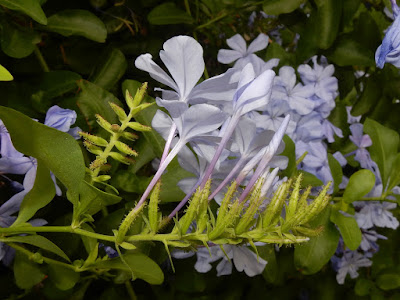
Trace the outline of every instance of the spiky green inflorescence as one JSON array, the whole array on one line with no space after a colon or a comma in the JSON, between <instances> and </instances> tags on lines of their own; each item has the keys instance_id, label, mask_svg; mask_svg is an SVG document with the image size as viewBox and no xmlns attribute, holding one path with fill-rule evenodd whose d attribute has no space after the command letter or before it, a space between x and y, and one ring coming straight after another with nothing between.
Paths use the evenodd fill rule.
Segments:
<instances>
[{"instance_id":1,"label":"spiky green inflorescence","mask_svg":"<svg viewBox=\"0 0 400 300\"><path fill-rule=\"evenodd\" d=\"M99 183L106 184L105 181L109 180L111 176L105 177L99 174L103 167L107 162L109 157L120 162L129 165L135 161L130 156L136 156L139 154L125 143L118 140L121 138L132 141L137 139L139 137L134 133L126 130L130 128L136 131L149 131L151 128L134 121L132 121L135 115L152 104L150 103L145 103L141 104L144 98L147 87L147 83L144 83L138 90L134 98L126 90L126 102L129 108L129 112L127 115L123 108L114 103L108 103L117 116L121 124L112 124L98 114L96 115L97 123L110 134L109 140L84 132L79 133L84 139L84 144L88 151L96 155L96 159L91 163L89 168L90 180L91 183ZM112 150L116 148L118 152Z\"/></svg>"},{"instance_id":2,"label":"spiky green inflorescence","mask_svg":"<svg viewBox=\"0 0 400 300\"><path fill-rule=\"evenodd\" d=\"M239 202L236 192L236 184L232 183L227 192L216 215L210 208L207 197L210 193L211 181L209 180L203 189L198 188L192 197L189 205L183 216L175 220L175 225L170 233L157 233L155 228L159 229L162 222L161 217L155 213L159 212L157 207L159 200L154 198L159 196L159 184L151 196L150 205L148 214L153 216L151 222L147 222L150 228L143 231L152 233L148 235L138 235L125 237L124 241L131 242L147 240L152 241L161 241L167 246L187 247L192 246L214 244L247 244L254 245L255 242L274 243L279 245L300 243L308 241L310 237L318 235L322 232L323 227L312 228L308 223L324 210L330 200L327 194L330 184L326 185L315 199L309 203L310 187L301 192L300 187L302 178L300 174L298 178L284 182L276 190L265 209L261 210L263 203L269 200L262 197L260 191L263 185L263 180L259 180L247 198L247 201ZM282 217L282 212L285 208L286 217ZM157 221L157 225L151 224Z\"/></svg>"}]
</instances>

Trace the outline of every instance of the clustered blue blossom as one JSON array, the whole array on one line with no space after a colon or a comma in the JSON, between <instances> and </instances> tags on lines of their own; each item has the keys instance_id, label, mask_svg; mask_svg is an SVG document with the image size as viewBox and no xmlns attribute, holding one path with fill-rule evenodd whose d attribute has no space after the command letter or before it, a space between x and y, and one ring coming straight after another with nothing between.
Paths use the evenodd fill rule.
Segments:
<instances>
[{"instance_id":1,"label":"clustered blue blossom","mask_svg":"<svg viewBox=\"0 0 400 300\"><path fill-rule=\"evenodd\" d=\"M165 169L171 159L177 155L180 165L195 176L179 181L179 186L187 195L169 216L171 218L183 207L198 186L204 187L205 182L212 176L212 192L209 199L221 200L229 182L234 181L244 187L241 200L259 177L267 178L264 190L265 198L271 194L278 179L277 171L287 167L287 158L279 156L283 149L282 137L285 132L295 143L297 158L303 157L299 168L314 175L326 184L333 179L328 162L328 143L333 143L336 136L342 138L343 132L327 119L335 106L335 100L338 95L338 81L334 74L334 67L323 57L313 56L308 63L300 65L297 70L289 66L282 66L276 73L271 70L279 65L279 59L273 59L266 62L254 54L268 47L269 37L261 33L248 47L243 37L237 34L226 41L230 49L221 49L218 54L218 62L234 65L224 73L199 83L204 65L201 46L192 38L181 36L168 40L159 56L169 71L169 75L153 62L149 54L140 55L135 63L138 68L148 72L155 79L175 90L155 89L162 92L162 97L157 98L158 105L164 107L170 115L158 110L151 125L166 139L166 147L157 172L153 180L153 185ZM333 266L338 271L337 280L342 284L347 274L354 278L358 268L371 265L370 256L379 249L376 240L386 238L375 231L377 227L397 228L399 222L390 212L396 204L375 202L357 202L355 216L364 236L358 251L345 250L342 242L332 260ZM262 272L267 262L257 256L246 246L225 245L223 252L218 245L210 245L209 248L201 248L196 252L197 260L194 268L199 272L209 272L212 263L217 261L217 276L226 275L232 273L232 264L227 263L230 258L238 271L243 271L249 276L255 276ZM349 138L356 145L356 150L343 156L339 151L332 155L343 168L351 155L364 168L371 170L377 179L374 191L378 194L381 181L378 166L371 158L367 149L373 143L368 135L364 135L360 118L350 115L351 108L347 108L351 134ZM177 258L184 258L195 254L176 251L172 255ZM345 187L348 180L344 175L341 187ZM191 74L187 80L185 73ZM147 197L146 192L141 201Z\"/></svg>"},{"instance_id":2,"label":"clustered blue blossom","mask_svg":"<svg viewBox=\"0 0 400 300\"><path fill-rule=\"evenodd\" d=\"M8 227L12 225L16 219L14 215L18 210L26 194L33 188L36 176L37 168L37 162L36 158L28 157L16 150L12 143L10 135L1 119L0 122L0 174L13 174L24 175L24 179L22 185L18 182L9 180L5 175L1 175L12 186L15 193L11 198L0 206L0 227ZM75 111L61 108L55 104L47 111L44 124L48 126L64 132L67 132L77 139L79 138L77 132L81 130L78 127L70 128L75 123L77 116ZM6 265L10 264L14 255L15 250L5 244L0 242L0 260ZM35 219L30 221L30 224L34 226L42 226L48 223L44 219ZM56 182L55 176L51 174L56 190L56 194L60 196L61 191Z\"/></svg>"}]
</instances>

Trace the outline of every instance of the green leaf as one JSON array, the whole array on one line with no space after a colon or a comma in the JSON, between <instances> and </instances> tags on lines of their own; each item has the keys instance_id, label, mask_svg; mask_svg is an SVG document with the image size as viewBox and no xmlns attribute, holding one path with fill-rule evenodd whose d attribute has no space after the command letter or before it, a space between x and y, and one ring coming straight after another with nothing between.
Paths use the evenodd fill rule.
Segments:
<instances>
[{"instance_id":1,"label":"green leaf","mask_svg":"<svg viewBox=\"0 0 400 300\"><path fill-rule=\"evenodd\" d=\"M17 286L22 289L30 289L35 285L39 283L45 278L45 274L42 272L37 264L29 260L27 256L17 251L15 256L14 263L14 274L16 281Z\"/></svg>"},{"instance_id":2,"label":"green leaf","mask_svg":"<svg viewBox=\"0 0 400 300\"><path fill-rule=\"evenodd\" d=\"M4 123L11 136L14 145L17 150L29 156L35 157L42 162L46 168L53 172L56 177L66 186L72 198L69 198L73 203L77 201L77 191L85 174L85 166L81 149L75 139L69 134L44 125L37 122L17 111L6 107L0 107L0 118Z\"/></svg>"},{"instance_id":3,"label":"green leaf","mask_svg":"<svg viewBox=\"0 0 400 300\"><path fill-rule=\"evenodd\" d=\"M308 172L302 170L298 170L299 175L301 172L303 175L303 179L301 183L301 186L304 187L311 186L315 187L322 186L323 184L323 182L315 176L315 175Z\"/></svg>"},{"instance_id":4,"label":"green leaf","mask_svg":"<svg viewBox=\"0 0 400 300\"><path fill-rule=\"evenodd\" d=\"M351 115L357 116L362 115L367 113L374 107L375 107L378 102L381 98L382 94L382 87L381 89L382 84L380 76L374 73L366 80L365 87L361 95L357 101L354 105L351 111Z\"/></svg>"},{"instance_id":5,"label":"green leaf","mask_svg":"<svg viewBox=\"0 0 400 300\"><path fill-rule=\"evenodd\" d=\"M0 5L1 5L12 10L16 10L24 13L29 16L40 24L45 25L47 24L47 19L40 5L40 1L38 0L0 0Z\"/></svg>"},{"instance_id":6,"label":"green leaf","mask_svg":"<svg viewBox=\"0 0 400 300\"><path fill-rule=\"evenodd\" d=\"M64 291L73 288L80 278L80 274L77 272L61 265L51 264L49 264L48 269L48 276L49 280L51 280L57 288Z\"/></svg>"},{"instance_id":7,"label":"green leaf","mask_svg":"<svg viewBox=\"0 0 400 300\"><path fill-rule=\"evenodd\" d=\"M0 81L10 81L14 79L10 72L4 67L1 64L0 67Z\"/></svg>"},{"instance_id":8,"label":"green leaf","mask_svg":"<svg viewBox=\"0 0 400 300\"><path fill-rule=\"evenodd\" d=\"M379 275L376 281L377 286L383 290L393 290L399 288L400 288L400 274L396 273L386 273Z\"/></svg>"},{"instance_id":9,"label":"green leaf","mask_svg":"<svg viewBox=\"0 0 400 300\"><path fill-rule=\"evenodd\" d=\"M43 73L41 76L37 91L34 92L31 97L34 102L39 106L39 110L45 112L50 104L52 99L61 96L78 88L77 83L81 78L81 76L74 72L63 70L53 71Z\"/></svg>"},{"instance_id":10,"label":"green leaf","mask_svg":"<svg viewBox=\"0 0 400 300\"><path fill-rule=\"evenodd\" d=\"M115 204L121 201L122 198L115 195L104 192L91 185L83 180L80 189L80 204L77 211L78 215L87 214L93 215L99 211L106 206Z\"/></svg>"},{"instance_id":11,"label":"green leaf","mask_svg":"<svg viewBox=\"0 0 400 300\"><path fill-rule=\"evenodd\" d=\"M369 192L370 192L375 185L375 174L371 171L366 169L362 169L354 173L350 178L343 195L343 201L347 203L351 203L359 200Z\"/></svg>"},{"instance_id":12,"label":"green leaf","mask_svg":"<svg viewBox=\"0 0 400 300\"><path fill-rule=\"evenodd\" d=\"M36 46L41 40L40 35L36 32L31 29L23 28L19 26L13 26L8 23L3 23L2 36L0 40L2 49L5 54L11 57L16 58L23 58L28 56L34 51Z\"/></svg>"},{"instance_id":13,"label":"green leaf","mask_svg":"<svg viewBox=\"0 0 400 300\"><path fill-rule=\"evenodd\" d=\"M275 246L273 245L264 245L266 246L257 247L259 255L265 260L268 262L262 274L265 280L269 283L275 283L277 279L279 270L279 268L276 257L275 250Z\"/></svg>"},{"instance_id":14,"label":"green leaf","mask_svg":"<svg viewBox=\"0 0 400 300\"><path fill-rule=\"evenodd\" d=\"M98 66L94 72L94 74L90 77L90 81L99 86L109 91L121 78L124 75L127 68L127 62L125 56L119 49L113 48L108 51L105 57L101 60L102 64Z\"/></svg>"},{"instance_id":15,"label":"green leaf","mask_svg":"<svg viewBox=\"0 0 400 300\"><path fill-rule=\"evenodd\" d=\"M386 127L371 119L367 118L364 124L364 132L369 135L372 141L372 146L370 146L368 150L369 150L372 160L376 162L379 168L382 179L383 186L386 187L388 180L389 175L398 150L399 142L399 134L395 131Z\"/></svg>"},{"instance_id":16,"label":"green leaf","mask_svg":"<svg viewBox=\"0 0 400 300\"><path fill-rule=\"evenodd\" d=\"M193 176L193 174L187 171L180 166L176 158L167 166L167 172L161 176L162 185L160 195L160 202L175 202L180 201L186 196L178 186L177 183L181 180L188 177Z\"/></svg>"},{"instance_id":17,"label":"green leaf","mask_svg":"<svg viewBox=\"0 0 400 300\"><path fill-rule=\"evenodd\" d=\"M161 157L162 155L165 143L164 139L154 130L146 132L141 132L148 143L148 146L151 145L151 150L158 156L156 157ZM147 126L151 126L152 120L158 108L156 105L153 105L143 110L135 116L135 120L140 123ZM140 82L133 80L125 80L122 84L122 90L124 95L127 89L130 92L133 98L141 84ZM144 102L150 103L155 101L154 99L148 96L145 96Z\"/></svg>"},{"instance_id":18,"label":"green leaf","mask_svg":"<svg viewBox=\"0 0 400 300\"><path fill-rule=\"evenodd\" d=\"M337 225L341 234L343 238L344 242L349 249L354 251L358 248L361 243L362 239L362 234L360 229L355 218L351 216L346 216L341 213L337 210L332 210L330 220Z\"/></svg>"},{"instance_id":19,"label":"green leaf","mask_svg":"<svg viewBox=\"0 0 400 300\"><path fill-rule=\"evenodd\" d=\"M78 81L78 85L82 91L78 95L76 101L82 113L86 118L89 126L94 127L98 126L95 118L95 114L99 114L109 122L112 124L118 122L118 119L115 113L113 112L108 103L112 102L120 106L122 106L121 102L112 94L97 85L85 80Z\"/></svg>"},{"instance_id":20,"label":"green leaf","mask_svg":"<svg viewBox=\"0 0 400 300\"><path fill-rule=\"evenodd\" d=\"M288 165L286 169L284 171L284 176L291 177L296 170L296 159L295 148L295 144L291 138L287 135L284 135L283 140L285 144L285 148L283 152L280 155L286 156L288 159Z\"/></svg>"},{"instance_id":21,"label":"green leaf","mask_svg":"<svg viewBox=\"0 0 400 300\"><path fill-rule=\"evenodd\" d=\"M168 2L155 7L148 15L147 18L150 24L157 25L179 24L183 23L192 24L194 21L194 19L184 11L179 8L173 2Z\"/></svg>"},{"instance_id":22,"label":"green leaf","mask_svg":"<svg viewBox=\"0 0 400 300\"><path fill-rule=\"evenodd\" d=\"M361 66L374 66L375 64L373 52L366 48L358 42L356 41L354 36L350 35L347 35L340 37L331 50L327 53L327 57L336 64L340 66L354 66L352 65Z\"/></svg>"},{"instance_id":23,"label":"green leaf","mask_svg":"<svg viewBox=\"0 0 400 300\"><path fill-rule=\"evenodd\" d=\"M107 31L105 26L103 22L96 16L92 13L86 10L74 9L69 9L58 12L48 18L48 22L47 26L42 29L58 33L64 36L71 36L73 35L82 36L86 38L97 42L104 43L106 39L107 35Z\"/></svg>"},{"instance_id":24,"label":"green leaf","mask_svg":"<svg viewBox=\"0 0 400 300\"><path fill-rule=\"evenodd\" d=\"M317 13L318 32L317 36L318 44L321 49L326 49L330 47L333 43L336 38L338 32L341 19L343 0L316 0L315 2L318 8Z\"/></svg>"},{"instance_id":25,"label":"green leaf","mask_svg":"<svg viewBox=\"0 0 400 300\"><path fill-rule=\"evenodd\" d=\"M52 179L50 175L50 171L46 168L41 160L37 160L37 165L36 178L33 187L24 198L21 204L18 216L15 222L10 226L13 227L19 224L24 223L33 217L37 211L47 205L54 197L56 193L55 187Z\"/></svg>"},{"instance_id":26,"label":"green leaf","mask_svg":"<svg viewBox=\"0 0 400 300\"><path fill-rule=\"evenodd\" d=\"M263 11L268 14L271 15L278 15L291 12L298 8L305 0L265 0L263 3Z\"/></svg>"},{"instance_id":27,"label":"green leaf","mask_svg":"<svg viewBox=\"0 0 400 300\"><path fill-rule=\"evenodd\" d=\"M340 164L334 157L332 154L328 153L328 158L329 168L330 168L334 183L334 187L333 190L335 194L339 189L339 186L342 181L343 177L343 173L342 168Z\"/></svg>"},{"instance_id":28,"label":"green leaf","mask_svg":"<svg viewBox=\"0 0 400 300\"><path fill-rule=\"evenodd\" d=\"M311 227L322 226L324 227L323 232L316 237L311 237L309 242L295 246L294 259L295 266L302 271L303 274L309 275L317 272L327 263L335 252L339 241L339 233L333 224L329 221L330 211L329 207L323 212L317 218L310 222Z\"/></svg>"},{"instance_id":29,"label":"green leaf","mask_svg":"<svg viewBox=\"0 0 400 300\"><path fill-rule=\"evenodd\" d=\"M29 244L50 252L51 252L63 258L68 261L70 261L66 254L55 244L46 238L40 235L28 235L26 236L16 236L4 238L3 237L2 241L7 242L12 242Z\"/></svg>"},{"instance_id":30,"label":"green leaf","mask_svg":"<svg viewBox=\"0 0 400 300\"><path fill-rule=\"evenodd\" d=\"M94 264L95 268L106 269L114 269L121 270L129 272L132 270L135 276L136 277L145 281L151 284L161 284L164 280L164 275L162 271L158 265L152 259L145 255L141 253L128 253L124 255L124 260L129 264L130 268L123 263L119 257L112 259L104 261L99 261Z\"/></svg>"},{"instance_id":31,"label":"green leaf","mask_svg":"<svg viewBox=\"0 0 400 300\"><path fill-rule=\"evenodd\" d=\"M386 190L390 191L396 186L400 184L400 153L397 153L393 162L391 166L391 170L389 174L388 181L389 179L388 189Z\"/></svg>"},{"instance_id":32,"label":"green leaf","mask_svg":"<svg viewBox=\"0 0 400 300\"><path fill-rule=\"evenodd\" d=\"M358 278L356 284L354 288L355 294L358 296L365 296L369 295L372 287L374 287L374 283L370 280L363 278Z\"/></svg>"}]
</instances>

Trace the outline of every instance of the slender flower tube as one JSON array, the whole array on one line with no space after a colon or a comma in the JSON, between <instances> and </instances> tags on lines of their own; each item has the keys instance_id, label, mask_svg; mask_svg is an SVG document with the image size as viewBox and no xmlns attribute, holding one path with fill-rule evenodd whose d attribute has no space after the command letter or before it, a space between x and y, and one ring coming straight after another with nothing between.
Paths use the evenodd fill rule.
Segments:
<instances>
[{"instance_id":1,"label":"slender flower tube","mask_svg":"<svg viewBox=\"0 0 400 300\"><path fill-rule=\"evenodd\" d=\"M278 131L276 132L267 148L266 149L263 155L257 168L246 187L239 199L240 203L245 199L260 176L264 171L270 161L276 152L282 139L290 120L290 115L287 115L281 125Z\"/></svg>"}]
</instances>

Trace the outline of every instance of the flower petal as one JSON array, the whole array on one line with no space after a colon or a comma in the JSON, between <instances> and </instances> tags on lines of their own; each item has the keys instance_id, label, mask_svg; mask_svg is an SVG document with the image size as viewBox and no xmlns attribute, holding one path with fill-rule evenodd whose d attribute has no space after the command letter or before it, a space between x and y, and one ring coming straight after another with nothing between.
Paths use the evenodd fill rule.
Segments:
<instances>
[{"instance_id":1,"label":"flower petal","mask_svg":"<svg viewBox=\"0 0 400 300\"><path fill-rule=\"evenodd\" d=\"M200 44L194 39L188 36L177 36L166 41L163 46L164 50L160 50L160 57L178 86L178 91L180 96L183 101L186 101L186 98L197 83L204 72L203 50Z\"/></svg>"}]
</instances>

